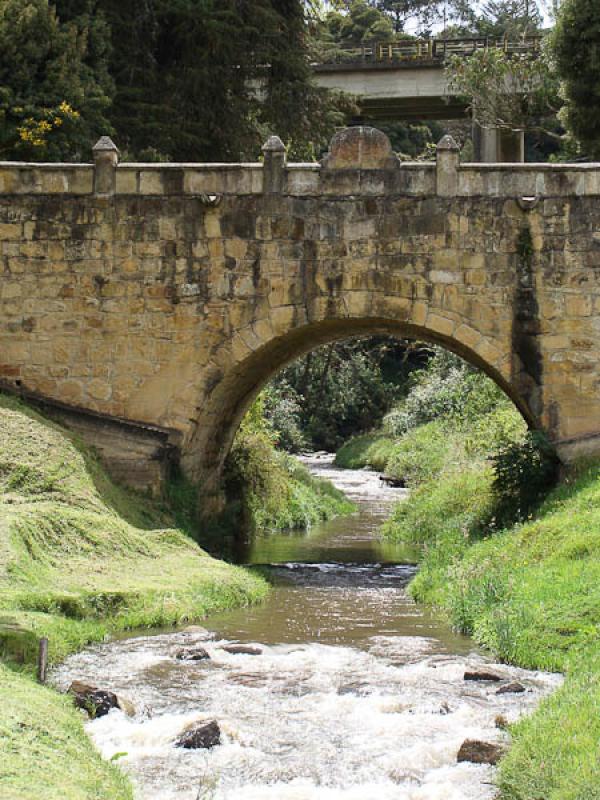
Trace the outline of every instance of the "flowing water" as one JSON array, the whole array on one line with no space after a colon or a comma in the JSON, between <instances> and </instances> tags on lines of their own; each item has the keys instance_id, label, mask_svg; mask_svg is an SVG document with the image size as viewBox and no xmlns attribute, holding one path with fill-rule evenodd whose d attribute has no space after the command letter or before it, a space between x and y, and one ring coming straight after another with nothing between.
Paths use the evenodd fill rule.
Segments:
<instances>
[{"instance_id":1,"label":"flowing water","mask_svg":"<svg viewBox=\"0 0 600 800\"><path fill-rule=\"evenodd\" d=\"M117 710L88 724L88 731L106 759L115 756L134 781L139 799L149 800L491 800L495 795L492 766L457 763L457 751L466 738L500 743L506 735L494 724L498 714L511 721L531 709L561 681L558 676L493 664L493 669L506 681L520 681L527 691L519 694L496 694L500 684L464 681L464 669L490 668L489 660L467 638L455 635L439 616L410 602L405 589L416 568L409 563L415 554L380 540L376 534L392 503L404 497L404 490L387 488L372 471L333 469L330 457L306 459L311 470L331 480L358 504L358 513L319 525L306 534L278 535L256 539L244 552L244 562L267 565L274 587L265 605L212 616L206 630L198 629L131 638L96 647L70 658L54 675L55 684L64 689L76 678L114 691L133 701L138 713L132 719ZM188 750L174 747L174 741L187 725L216 719L221 727L222 744L209 750ZM210 661L181 661L174 658L179 647L201 645L210 653ZM259 655L228 653L222 647L233 642L257 645Z\"/></svg>"}]
</instances>

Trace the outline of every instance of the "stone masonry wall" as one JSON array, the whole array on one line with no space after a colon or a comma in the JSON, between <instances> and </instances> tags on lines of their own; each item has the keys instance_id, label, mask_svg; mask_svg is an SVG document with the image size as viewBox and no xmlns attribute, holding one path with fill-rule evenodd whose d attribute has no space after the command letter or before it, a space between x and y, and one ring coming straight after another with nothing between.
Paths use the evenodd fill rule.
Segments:
<instances>
[{"instance_id":1,"label":"stone masonry wall","mask_svg":"<svg viewBox=\"0 0 600 800\"><path fill-rule=\"evenodd\" d=\"M217 492L220 466L243 413L261 386L284 364L318 344L335 338L383 331L440 342L485 369L508 392L530 422L546 429L565 457L600 449L600 165L459 165L456 145L447 137L439 144L437 164L399 164L382 133L357 127L337 135L323 164L286 165L282 144L273 136L265 147L265 165L117 165L116 153L106 141L95 153L95 165L48 165L0 164L0 381L73 406L174 431L179 436L184 467L210 493Z\"/></svg>"}]
</instances>

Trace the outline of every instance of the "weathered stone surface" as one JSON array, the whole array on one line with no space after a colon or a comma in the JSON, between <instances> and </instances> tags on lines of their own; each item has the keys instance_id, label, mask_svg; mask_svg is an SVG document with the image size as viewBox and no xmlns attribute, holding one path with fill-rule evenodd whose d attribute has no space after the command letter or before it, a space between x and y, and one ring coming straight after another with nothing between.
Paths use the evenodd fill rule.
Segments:
<instances>
[{"instance_id":1,"label":"weathered stone surface","mask_svg":"<svg viewBox=\"0 0 600 800\"><path fill-rule=\"evenodd\" d=\"M174 746L188 749L208 749L216 746L221 743L221 733L219 725L215 720L210 722L201 724L185 731L176 741Z\"/></svg>"},{"instance_id":2,"label":"weathered stone surface","mask_svg":"<svg viewBox=\"0 0 600 800\"><path fill-rule=\"evenodd\" d=\"M600 270L600 167L596 165L462 165L454 148L441 142L437 164L399 164L382 133L356 128L336 136L324 165L289 165L277 142L266 150L263 164L116 164L116 154L108 149L107 191L95 191L93 165L0 165L0 383L63 404L64 419L98 447L118 478L157 489L177 451L186 474L203 488L206 509L218 504L222 465L241 417L257 391L281 366L315 346L344 336L384 333L441 343L487 371L515 402L530 423L545 430L565 459L600 452ZM101 415L91 425L82 412Z\"/></svg>"},{"instance_id":3,"label":"weathered stone surface","mask_svg":"<svg viewBox=\"0 0 600 800\"><path fill-rule=\"evenodd\" d=\"M374 128L366 126L356 126L344 129L335 134L331 142L329 151L324 160L324 166L328 169L384 169L398 166L398 160L393 151L389 140L385 134Z\"/></svg>"},{"instance_id":4,"label":"weathered stone surface","mask_svg":"<svg viewBox=\"0 0 600 800\"><path fill-rule=\"evenodd\" d=\"M465 740L459 750L457 757L457 762L468 762L480 764L487 764L496 765L507 750L503 745L476 740Z\"/></svg>"}]
</instances>

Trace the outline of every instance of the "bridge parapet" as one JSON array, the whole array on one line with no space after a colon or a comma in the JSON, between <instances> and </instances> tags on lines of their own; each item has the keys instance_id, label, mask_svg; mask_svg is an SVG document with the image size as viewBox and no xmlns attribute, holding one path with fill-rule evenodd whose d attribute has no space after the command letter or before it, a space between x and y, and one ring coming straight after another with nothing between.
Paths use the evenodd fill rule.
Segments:
<instances>
[{"instance_id":1,"label":"bridge parapet","mask_svg":"<svg viewBox=\"0 0 600 800\"><path fill-rule=\"evenodd\" d=\"M269 177L268 188L263 176L271 164L272 154L268 153L264 163L149 163L77 164L49 164L17 162L0 162L0 195L92 196L96 194L158 197L181 196L198 197L209 206L219 196L262 195L265 191L285 194L290 196L353 195L357 194L378 195L393 193L421 196L440 194L461 197L568 197L600 194L600 163L577 164L459 163L458 153L450 158L456 175L450 192L447 185L440 191L437 173L448 170L448 151L442 142L435 162L402 162L389 150L381 163L357 159L357 150L348 158L326 156L321 163L287 163L283 152L278 155L278 177L275 186ZM364 133L373 129L358 127L346 130ZM114 180L110 180L110 169L114 170ZM98 172L102 171L102 182L98 182Z\"/></svg>"}]
</instances>

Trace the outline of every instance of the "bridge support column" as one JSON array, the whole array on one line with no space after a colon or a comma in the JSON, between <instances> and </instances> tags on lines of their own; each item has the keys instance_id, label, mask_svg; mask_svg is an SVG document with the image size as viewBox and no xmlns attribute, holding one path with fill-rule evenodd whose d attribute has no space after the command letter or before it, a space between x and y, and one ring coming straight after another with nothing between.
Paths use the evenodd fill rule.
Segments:
<instances>
[{"instance_id":1,"label":"bridge support column","mask_svg":"<svg viewBox=\"0 0 600 800\"><path fill-rule=\"evenodd\" d=\"M477 122L473 122L473 142L476 161L482 163L523 163L525 159L524 136L524 131L518 131L489 127L482 127Z\"/></svg>"}]
</instances>

